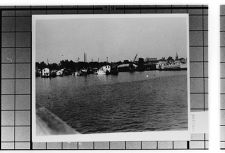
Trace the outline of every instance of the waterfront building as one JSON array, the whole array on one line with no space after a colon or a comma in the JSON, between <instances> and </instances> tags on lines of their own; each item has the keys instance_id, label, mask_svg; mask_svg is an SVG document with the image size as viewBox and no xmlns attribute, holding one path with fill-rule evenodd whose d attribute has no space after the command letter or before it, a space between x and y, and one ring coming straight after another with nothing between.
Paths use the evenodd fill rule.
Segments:
<instances>
[{"instance_id":1,"label":"waterfront building","mask_svg":"<svg viewBox=\"0 0 225 153\"><path fill-rule=\"evenodd\" d=\"M167 61L163 59L162 59L157 62L159 63L156 63L156 69L161 70L162 68L163 70L166 65L167 65Z\"/></svg>"},{"instance_id":2,"label":"waterfront building","mask_svg":"<svg viewBox=\"0 0 225 153\"><path fill-rule=\"evenodd\" d=\"M146 59L145 57L145 62L157 62L157 58L151 58L147 57Z\"/></svg>"},{"instance_id":3,"label":"waterfront building","mask_svg":"<svg viewBox=\"0 0 225 153\"><path fill-rule=\"evenodd\" d=\"M49 68L46 68L42 69L41 75L42 74L41 76L44 77L50 77L50 69Z\"/></svg>"},{"instance_id":4,"label":"waterfront building","mask_svg":"<svg viewBox=\"0 0 225 153\"><path fill-rule=\"evenodd\" d=\"M156 65L158 62L157 58L147 58L149 57L145 58L145 63L144 64L145 70L156 70Z\"/></svg>"},{"instance_id":5,"label":"waterfront building","mask_svg":"<svg viewBox=\"0 0 225 153\"><path fill-rule=\"evenodd\" d=\"M151 62L147 62L149 63L145 63L144 66L145 70L149 71L150 70L156 70L156 64Z\"/></svg>"}]
</instances>

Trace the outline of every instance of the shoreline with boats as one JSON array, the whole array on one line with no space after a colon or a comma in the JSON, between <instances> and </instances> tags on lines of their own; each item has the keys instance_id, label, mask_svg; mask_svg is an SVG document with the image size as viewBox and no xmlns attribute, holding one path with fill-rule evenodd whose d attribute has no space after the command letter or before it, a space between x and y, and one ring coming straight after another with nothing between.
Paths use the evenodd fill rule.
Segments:
<instances>
[{"instance_id":1,"label":"shoreline with boats","mask_svg":"<svg viewBox=\"0 0 225 153\"><path fill-rule=\"evenodd\" d=\"M138 71L140 72L143 71L150 71L154 70L165 71L174 71L187 70L187 59L183 58L178 58L178 56L176 53L176 57L173 59L170 55L167 59L164 57L158 60L157 58L139 58L137 61L137 53L133 60L124 60L122 63L121 61L117 62L108 62L108 58L107 57L107 61L101 62L87 62L86 59L86 54L84 54L84 60L85 61L81 62L80 61L76 62L66 60L62 60L59 64L54 63L50 64L47 61L47 64L43 62L39 63L36 62L36 77L41 77L45 78L54 77L61 76L59 77L71 75L76 76L86 76L90 74L103 75L118 75L119 72L130 72L130 73Z\"/></svg>"}]
</instances>

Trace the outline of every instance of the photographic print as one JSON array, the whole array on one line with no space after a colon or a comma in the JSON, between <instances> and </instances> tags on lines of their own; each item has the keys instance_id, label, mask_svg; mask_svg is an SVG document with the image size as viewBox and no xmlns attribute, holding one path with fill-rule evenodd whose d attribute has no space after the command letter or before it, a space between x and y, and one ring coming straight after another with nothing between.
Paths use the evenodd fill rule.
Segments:
<instances>
[{"instance_id":1,"label":"photographic print","mask_svg":"<svg viewBox=\"0 0 225 153\"><path fill-rule=\"evenodd\" d=\"M32 15L32 84L33 88L32 90L33 102L32 107L33 141L66 141L70 140L79 141L131 141L146 140L150 141L185 140L189 140L190 130L190 125L189 114L190 110L189 93L189 26L187 14L134 14L126 15L107 14L103 15Z\"/></svg>"}]
</instances>

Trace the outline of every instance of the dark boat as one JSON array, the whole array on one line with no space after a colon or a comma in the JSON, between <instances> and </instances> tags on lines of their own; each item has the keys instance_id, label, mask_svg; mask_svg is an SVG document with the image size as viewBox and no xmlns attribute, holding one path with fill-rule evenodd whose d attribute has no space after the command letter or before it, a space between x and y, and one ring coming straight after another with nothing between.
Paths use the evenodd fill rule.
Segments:
<instances>
[{"instance_id":1,"label":"dark boat","mask_svg":"<svg viewBox=\"0 0 225 153\"><path fill-rule=\"evenodd\" d=\"M112 66L110 73L112 75L118 75L119 72L117 66L113 67Z\"/></svg>"},{"instance_id":2,"label":"dark boat","mask_svg":"<svg viewBox=\"0 0 225 153\"><path fill-rule=\"evenodd\" d=\"M56 77L56 72L54 70L52 73L51 71L50 77Z\"/></svg>"},{"instance_id":3,"label":"dark boat","mask_svg":"<svg viewBox=\"0 0 225 153\"><path fill-rule=\"evenodd\" d=\"M78 71L77 76L86 76L88 73L87 69L80 69L82 70Z\"/></svg>"}]
</instances>

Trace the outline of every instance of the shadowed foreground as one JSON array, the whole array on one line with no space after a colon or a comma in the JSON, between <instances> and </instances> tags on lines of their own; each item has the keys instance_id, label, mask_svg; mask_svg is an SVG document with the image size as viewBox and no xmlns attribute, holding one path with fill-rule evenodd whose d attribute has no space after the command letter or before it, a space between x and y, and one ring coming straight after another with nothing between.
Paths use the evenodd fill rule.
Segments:
<instances>
[{"instance_id":1,"label":"shadowed foreground","mask_svg":"<svg viewBox=\"0 0 225 153\"><path fill-rule=\"evenodd\" d=\"M52 113L47 109L43 107L39 107L41 108L37 108L36 115L36 128L37 135L54 135L73 134L77 134L78 132L73 129L63 121L55 115Z\"/></svg>"}]
</instances>

